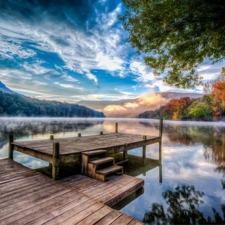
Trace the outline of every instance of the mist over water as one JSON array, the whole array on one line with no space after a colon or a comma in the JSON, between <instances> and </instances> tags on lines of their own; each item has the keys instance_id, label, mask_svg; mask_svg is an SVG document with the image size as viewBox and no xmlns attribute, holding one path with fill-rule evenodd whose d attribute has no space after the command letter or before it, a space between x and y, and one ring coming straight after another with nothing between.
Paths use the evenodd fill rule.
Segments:
<instances>
[{"instance_id":1,"label":"mist over water","mask_svg":"<svg viewBox=\"0 0 225 225\"><path fill-rule=\"evenodd\" d=\"M156 223L153 217L165 222L172 221L170 217L176 218L176 212L181 212L185 208L193 218L201 219L210 217L213 220L215 216L214 208L220 217L223 218L225 211L225 123L220 122L164 121L163 144L163 150L161 166L153 166L149 165L138 168L136 171L130 171L129 175L134 175L145 180L144 191L140 196L135 199L126 199L115 207L121 210L121 211L141 221L145 218L145 222L152 223ZM0 158L6 158L8 154L8 134L14 134L15 141L23 140L48 139L50 134L54 134L55 138L60 137L68 137L77 136L77 133L82 133L82 136L98 134L101 130L104 133L114 132L114 123L119 122L119 132L157 136L159 132L158 130L159 120L131 119L86 119L68 118L64 119L60 118L0 118ZM182 205L179 197L177 200L179 207L174 209L169 203L170 198L174 197L178 193L184 193L188 192L190 201L197 202L192 199L196 191L204 192L204 195L196 195L199 203L195 205L195 210L189 210L188 204ZM33 169L48 166L47 162L37 159L15 151L14 156L15 160ZM147 158L159 159L158 144L147 146ZM129 155L138 156L142 154L141 148L128 151ZM156 214L160 211L158 207L162 206L167 217L163 218ZM182 186L185 186L182 190L178 188ZM201 199L204 203L200 203Z\"/></svg>"}]
</instances>

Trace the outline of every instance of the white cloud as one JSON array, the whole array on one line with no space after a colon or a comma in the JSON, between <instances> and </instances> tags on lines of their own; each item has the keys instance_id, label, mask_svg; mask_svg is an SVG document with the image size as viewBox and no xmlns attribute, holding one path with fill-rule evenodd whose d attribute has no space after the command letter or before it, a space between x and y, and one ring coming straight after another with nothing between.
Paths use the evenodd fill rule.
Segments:
<instances>
[{"instance_id":1,"label":"white cloud","mask_svg":"<svg viewBox=\"0 0 225 225\"><path fill-rule=\"evenodd\" d=\"M96 85L98 84L98 80L96 76L90 73L87 73L86 76L88 79L93 80L94 80L94 81Z\"/></svg>"},{"instance_id":2,"label":"white cloud","mask_svg":"<svg viewBox=\"0 0 225 225\"><path fill-rule=\"evenodd\" d=\"M140 82L147 83L154 80L155 78L153 73L150 68L146 66L144 62L140 60L134 60L132 61L131 61L130 65L130 69L133 74L137 75L137 76L136 80Z\"/></svg>"},{"instance_id":3,"label":"white cloud","mask_svg":"<svg viewBox=\"0 0 225 225\"><path fill-rule=\"evenodd\" d=\"M36 63L32 63L32 64L25 62L22 66L26 71L36 75L41 75L49 72L53 70L50 69L46 69L45 67L41 66L40 62ZM58 73L55 71L54 69L54 73Z\"/></svg>"},{"instance_id":4,"label":"white cloud","mask_svg":"<svg viewBox=\"0 0 225 225\"><path fill-rule=\"evenodd\" d=\"M78 80L71 76L65 74L60 78L62 78L69 82L78 82Z\"/></svg>"},{"instance_id":5,"label":"white cloud","mask_svg":"<svg viewBox=\"0 0 225 225\"><path fill-rule=\"evenodd\" d=\"M58 85L64 88L68 88L75 89L83 90L83 88L75 86L76 85L68 84L63 84L58 82L54 82L54 84Z\"/></svg>"},{"instance_id":6,"label":"white cloud","mask_svg":"<svg viewBox=\"0 0 225 225\"><path fill-rule=\"evenodd\" d=\"M36 54L33 50L25 48L24 48L21 46L22 42L18 40L16 44L9 40L7 38L0 35L0 56L5 59L14 59L15 56L18 56L19 58L26 59L30 57L32 57ZM1 31L1 26L0 29Z\"/></svg>"}]
</instances>

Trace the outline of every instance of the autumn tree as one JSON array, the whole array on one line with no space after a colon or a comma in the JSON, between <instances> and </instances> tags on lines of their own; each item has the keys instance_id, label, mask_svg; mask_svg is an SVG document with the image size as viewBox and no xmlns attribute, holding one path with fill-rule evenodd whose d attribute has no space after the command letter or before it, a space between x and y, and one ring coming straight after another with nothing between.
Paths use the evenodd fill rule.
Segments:
<instances>
[{"instance_id":1,"label":"autumn tree","mask_svg":"<svg viewBox=\"0 0 225 225\"><path fill-rule=\"evenodd\" d=\"M216 83L215 83L213 87L213 90L212 95L216 100L218 105L221 110L221 113L224 113L225 109L225 81L220 81Z\"/></svg>"},{"instance_id":2,"label":"autumn tree","mask_svg":"<svg viewBox=\"0 0 225 225\"><path fill-rule=\"evenodd\" d=\"M188 88L192 87L202 82L196 69L198 65L206 59L210 59L214 63L223 60L225 56L225 1L221 0L160 0L123 0L126 8L125 14L121 17L124 27L130 34L128 40L139 52L145 56L145 62L149 67L153 68L155 75L166 74L164 80L169 84L179 87Z\"/></svg>"}]
</instances>

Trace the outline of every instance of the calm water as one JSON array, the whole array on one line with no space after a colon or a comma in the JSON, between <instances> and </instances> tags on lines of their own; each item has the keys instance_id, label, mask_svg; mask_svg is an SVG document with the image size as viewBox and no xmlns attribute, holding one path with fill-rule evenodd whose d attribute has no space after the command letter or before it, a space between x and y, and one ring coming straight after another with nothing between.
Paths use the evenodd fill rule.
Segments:
<instances>
[{"instance_id":1,"label":"calm water","mask_svg":"<svg viewBox=\"0 0 225 225\"><path fill-rule=\"evenodd\" d=\"M119 209L123 212L139 220L154 224L181 223L198 223L209 222L224 223L225 217L225 123L221 122L216 123L184 122L173 122L165 121L164 125L163 142L163 152L161 166L152 167L148 165L131 172L130 174L141 178L145 180L144 189L135 196L134 195L118 204L115 208ZM50 134L54 134L56 138L76 136L79 131L83 135L90 135L99 133L100 130L106 133L114 131L114 123L119 122L119 132L144 134L149 135L158 135L158 120L152 120L98 119L40 119L2 118L0 121L0 158L7 158L8 140L8 133L14 133L16 140L48 139ZM20 153L15 152L14 155L15 160L29 167L34 169L47 166L48 163ZM147 157L155 159L158 159L158 144L147 146ZM129 151L130 155L141 156L141 148Z\"/></svg>"}]
</instances>

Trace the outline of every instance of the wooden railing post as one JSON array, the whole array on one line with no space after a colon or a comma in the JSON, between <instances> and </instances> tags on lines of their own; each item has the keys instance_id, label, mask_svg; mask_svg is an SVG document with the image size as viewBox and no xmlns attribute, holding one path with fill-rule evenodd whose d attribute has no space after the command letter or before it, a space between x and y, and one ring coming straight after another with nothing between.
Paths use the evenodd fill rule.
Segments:
<instances>
[{"instance_id":1,"label":"wooden railing post","mask_svg":"<svg viewBox=\"0 0 225 225\"><path fill-rule=\"evenodd\" d=\"M60 156L60 144L58 143L53 143L53 156L52 171L52 179L57 180L59 177L59 171L60 159L59 154Z\"/></svg>"},{"instance_id":2,"label":"wooden railing post","mask_svg":"<svg viewBox=\"0 0 225 225\"><path fill-rule=\"evenodd\" d=\"M115 133L118 133L118 123L115 123Z\"/></svg>"},{"instance_id":3,"label":"wooden railing post","mask_svg":"<svg viewBox=\"0 0 225 225\"><path fill-rule=\"evenodd\" d=\"M9 135L8 142L9 140L8 149L8 157L9 159L13 159L13 152L14 146L12 144L14 140L13 135Z\"/></svg>"}]
</instances>

